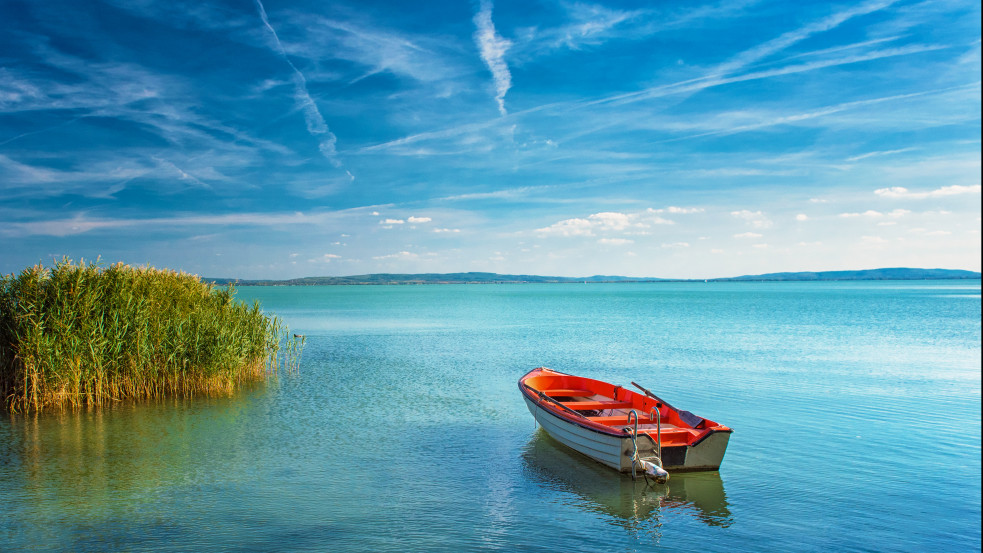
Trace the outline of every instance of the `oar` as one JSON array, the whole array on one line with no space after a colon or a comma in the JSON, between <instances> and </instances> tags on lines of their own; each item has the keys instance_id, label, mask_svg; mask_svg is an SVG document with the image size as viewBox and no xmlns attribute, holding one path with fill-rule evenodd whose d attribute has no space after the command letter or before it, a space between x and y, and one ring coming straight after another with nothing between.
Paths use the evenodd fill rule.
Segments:
<instances>
[{"instance_id":1,"label":"oar","mask_svg":"<svg viewBox=\"0 0 983 553\"><path fill-rule=\"evenodd\" d=\"M635 386L645 393L648 396L660 402L659 408L663 404L678 414L682 421L694 428L701 424L705 419L688 411L676 409L672 406L651 392L647 389L632 381L631 384Z\"/></svg>"},{"instance_id":2,"label":"oar","mask_svg":"<svg viewBox=\"0 0 983 553\"><path fill-rule=\"evenodd\" d=\"M673 407L647 389L633 381L630 383L642 391L648 396L667 406L671 409L675 410ZM661 405L658 406L661 407Z\"/></svg>"}]
</instances>

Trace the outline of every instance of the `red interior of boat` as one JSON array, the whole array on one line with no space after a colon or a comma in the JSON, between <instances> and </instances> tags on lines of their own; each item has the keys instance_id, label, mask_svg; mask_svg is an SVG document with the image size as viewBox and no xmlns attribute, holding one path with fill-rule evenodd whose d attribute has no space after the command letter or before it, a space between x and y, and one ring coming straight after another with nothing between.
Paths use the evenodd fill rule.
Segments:
<instances>
[{"instance_id":1,"label":"red interior of boat","mask_svg":"<svg viewBox=\"0 0 983 553\"><path fill-rule=\"evenodd\" d=\"M641 393L602 381L554 372L548 369L537 369L522 379L520 385L526 395L558 416L576 423L617 432L630 424L634 426L634 416L630 416L630 411L634 410L638 417L638 430L654 436L657 431L657 423L661 423L662 446L685 445L698 441L708 430L728 430L712 421L705 419L694 427L683 421L677 410L658 400ZM659 421L652 415L659 404ZM544 400L539 397L540 392L551 400Z\"/></svg>"}]
</instances>

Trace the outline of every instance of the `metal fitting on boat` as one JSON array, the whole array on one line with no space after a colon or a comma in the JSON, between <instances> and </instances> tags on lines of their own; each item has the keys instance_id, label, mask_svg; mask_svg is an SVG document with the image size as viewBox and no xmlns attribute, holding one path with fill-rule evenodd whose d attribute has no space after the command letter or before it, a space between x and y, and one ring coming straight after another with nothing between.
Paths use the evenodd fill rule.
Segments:
<instances>
[{"instance_id":1,"label":"metal fitting on boat","mask_svg":"<svg viewBox=\"0 0 983 553\"><path fill-rule=\"evenodd\" d=\"M660 484L668 482L670 476L668 472L656 464L645 460L640 460L639 463L641 467L648 475L652 476L655 481Z\"/></svg>"}]
</instances>

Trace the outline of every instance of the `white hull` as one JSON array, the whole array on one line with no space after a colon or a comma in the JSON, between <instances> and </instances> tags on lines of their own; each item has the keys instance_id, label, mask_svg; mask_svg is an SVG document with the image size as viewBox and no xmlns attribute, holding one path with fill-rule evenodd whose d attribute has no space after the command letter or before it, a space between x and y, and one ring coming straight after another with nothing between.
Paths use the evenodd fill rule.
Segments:
<instances>
[{"instance_id":1,"label":"white hull","mask_svg":"<svg viewBox=\"0 0 983 553\"><path fill-rule=\"evenodd\" d=\"M535 419L551 437L570 448L616 470L623 472L631 472L633 448L630 438L601 432L560 417L541 407L527 396L523 395L527 407ZM679 446L671 448L663 448L663 467L670 471L718 470L729 442L730 432L714 432L692 446ZM636 441L641 458L654 454L652 442L644 438L640 438Z\"/></svg>"}]
</instances>

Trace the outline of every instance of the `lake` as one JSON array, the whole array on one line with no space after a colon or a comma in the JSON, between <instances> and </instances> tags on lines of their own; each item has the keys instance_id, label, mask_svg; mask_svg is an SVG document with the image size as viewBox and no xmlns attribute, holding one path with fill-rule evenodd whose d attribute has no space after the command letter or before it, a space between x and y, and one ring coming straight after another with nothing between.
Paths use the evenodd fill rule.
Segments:
<instances>
[{"instance_id":1,"label":"lake","mask_svg":"<svg viewBox=\"0 0 983 553\"><path fill-rule=\"evenodd\" d=\"M980 551L981 538L981 281L559 284L288 287L242 287L239 299L256 300L307 339L299 372L228 398L177 400L71 413L0 417L0 550L7 551L558 551ZM735 429L719 472L675 474L666 486L645 486L563 448L536 427L517 390L517 379L538 365L625 385L634 380L675 405Z\"/></svg>"}]
</instances>

